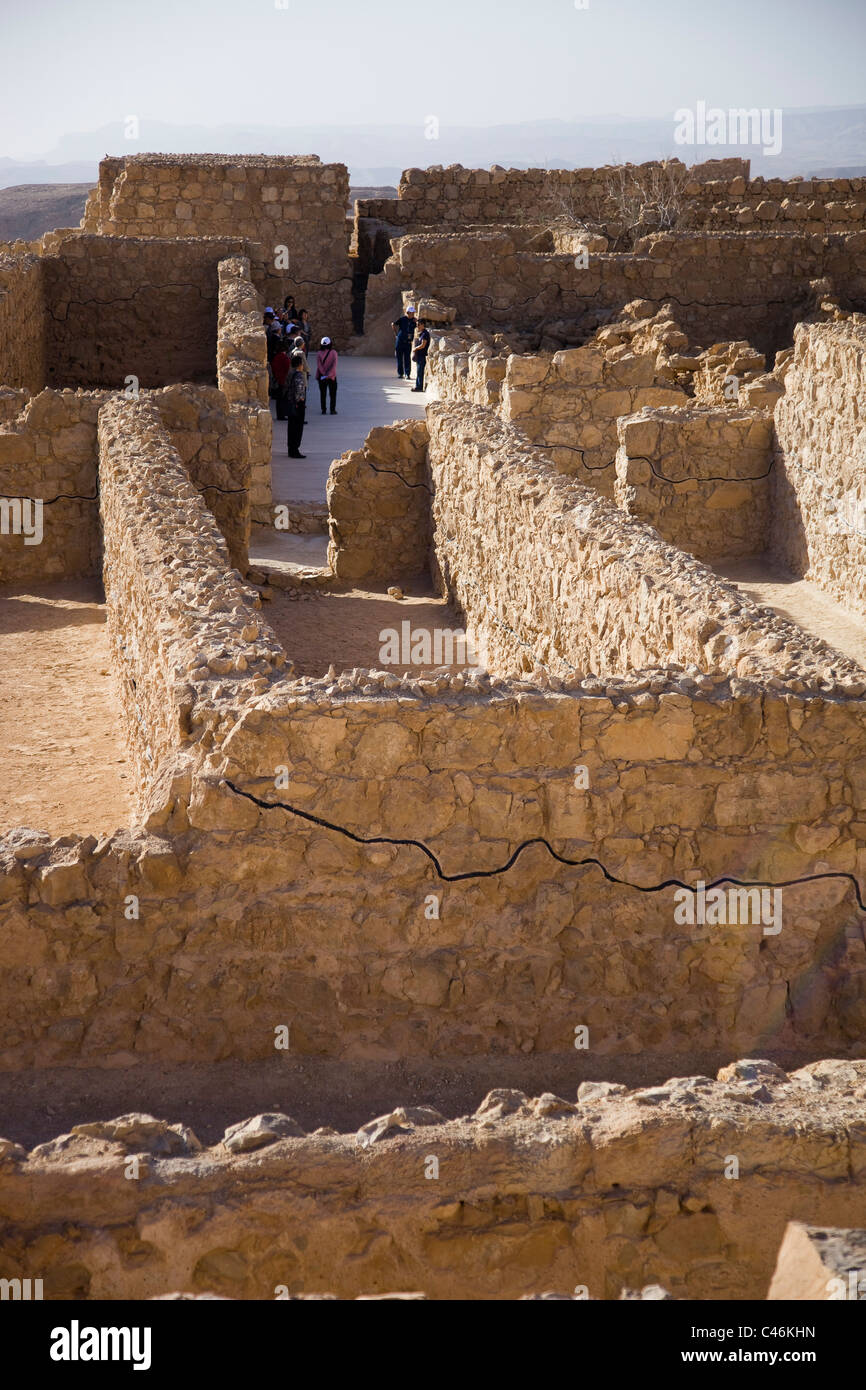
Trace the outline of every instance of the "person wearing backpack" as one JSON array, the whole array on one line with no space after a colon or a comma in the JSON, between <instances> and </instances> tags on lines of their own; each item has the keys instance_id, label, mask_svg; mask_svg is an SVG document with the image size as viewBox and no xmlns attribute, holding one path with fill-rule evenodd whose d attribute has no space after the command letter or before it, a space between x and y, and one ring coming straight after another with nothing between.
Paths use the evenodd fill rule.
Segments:
<instances>
[{"instance_id":1,"label":"person wearing backpack","mask_svg":"<svg viewBox=\"0 0 866 1390\"><path fill-rule=\"evenodd\" d=\"M316 374L319 384L322 416L326 414L326 399L330 398L330 415L336 415L337 377L338 355L329 337L323 337L321 341L321 349L317 355L317 370Z\"/></svg>"},{"instance_id":2,"label":"person wearing backpack","mask_svg":"<svg viewBox=\"0 0 866 1390\"><path fill-rule=\"evenodd\" d=\"M291 359L292 370L286 384L286 403L288 423L287 432L288 456L293 459L303 459L307 457L299 452L305 423L307 376L304 367L304 357L302 353L294 352Z\"/></svg>"}]
</instances>

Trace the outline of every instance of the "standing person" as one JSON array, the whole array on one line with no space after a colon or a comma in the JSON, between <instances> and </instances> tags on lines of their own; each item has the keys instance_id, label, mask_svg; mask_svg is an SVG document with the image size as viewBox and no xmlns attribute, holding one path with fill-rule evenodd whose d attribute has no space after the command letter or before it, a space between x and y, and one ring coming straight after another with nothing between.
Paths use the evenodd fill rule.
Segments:
<instances>
[{"instance_id":1,"label":"standing person","mask_svg":"<svg viewBox=\"0 0 866 1390\"><path fill-rule=\"evenodd\" d=\"M329 337L323 337L321 341L321 349L317 355L317 379L319 383L322 415L326 415L326 398L330 398L330 415L336 415L337 377L338 355Z\"/></svg>"},{"instance_id":2,"label":"standing person","mask_svg":"<svg viewBox=\"0 0 866 1390\"><path fill-rule=\"evenodd\" d=\"M291 357L291 372L286 383L286 398L288 423L287 432L288 456L293 459L303 459L307 456L300 453L300 448L305 422L307 378L303 367L303 354L296 352Z\"/></svg>"},{"instance_id":3,"label":"standing person","mask_svg":"<svg viewBox=\"0 0 866 1390\"><path fill-rule=\"evenodd\" d=\"M416 325L415 320L415 305L409 305L405 314L391 325L396 334L396 342L395 346L398 372L398 377L409 379L411 375L411 362L412 342L414 337Z\"/></svg>"},{"instance_id":4,"label":"standing person","mask_svg":"<svg viewBox=\"0 0 866 1390\"><path fill-rule=\"evenodd\" d=\"M412 357L417 367L416 383L413 388L413 392L423 392L427 357L431 342L431 335L426 325L426 320L418 319L418 331L415 337Z\"/></svg>"},{"instance_id":5,"label":"standing person","mask_svg":"<svg viewBox=\"0 0 866 1390\"><path fill-rule=\"evenodd\" d=\"M303 370L309 384L310 371L307 360L305 344L304 339L302 334L296 333L290 344L289 352L300 354L303 361Z\"/></svg>"},{"instance_id":6,"label":"standing person","mask_svg":"<svg viewBox=\"0 0 866 1390\"><path fill-rule=\"evenodd\" d=\"M284 343L281 343L270 364L274 382L274 396L276 407L276 417L279 422L287 419L286 385L291 371L291 359Z\"/></svg>"},{"instance_id":7,"label":"standing person","mask_svg":"<svg viewBox=\"0 0 866 1390\"><path fill-rule=\"evenodd\" d=\"M288 320L295 321L297 317L297 313L294 296L288 294L284 300L284 309Z\"/></svg>"},{"instance_id":8,"label":"standing person","mask_svg":"<svg viewBox=\"0 0 866 1390\"><path fill-rule=\"evenodd\" d=\"M310 346L312 335L312 327L307 309L301 309L299 313L299 329L305 341L305 351L309 353Z\"/></svg>"}]
</instances>

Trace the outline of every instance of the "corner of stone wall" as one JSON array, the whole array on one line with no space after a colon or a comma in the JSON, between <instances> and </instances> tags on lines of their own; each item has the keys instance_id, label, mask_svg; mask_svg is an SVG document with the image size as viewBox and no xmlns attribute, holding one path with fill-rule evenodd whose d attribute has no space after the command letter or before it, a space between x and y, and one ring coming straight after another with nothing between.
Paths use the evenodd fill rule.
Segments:
<instances>
[{"instance_id":1,"label":"corner of stone wall","mask_svg":"<svg viewBox=\"0 0 866 1390\"><path fill-rule=\"evenodd\" d=\"M328 563L338 580L349 581L397 578L420 573L426 570L430 538L430 496L426 454L428 438L426 420L411 420L372 429L361 449L348 452L331 464L327 488L329 519Z\"/></svg>"}]
</instances>

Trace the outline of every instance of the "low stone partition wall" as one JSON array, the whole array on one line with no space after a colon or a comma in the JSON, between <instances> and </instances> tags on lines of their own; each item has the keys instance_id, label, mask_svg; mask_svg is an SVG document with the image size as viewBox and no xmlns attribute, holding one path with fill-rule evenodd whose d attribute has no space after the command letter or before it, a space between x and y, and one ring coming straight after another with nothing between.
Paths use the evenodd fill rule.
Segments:
<instances>
[{"instance_id":1,"label":"low stone partition wall","mask_svg":"<svg viewBox=\"0 0 866 1390\"><path fill-rule=\"evenodd\" d=\"M29 581L41 582L101 574L101 547L97 426L99 411L116 393L45 389L31 399L25 391L12 396L8 417L0 425L0 582ZM224 396L216 388L179 386L141 394L157 408L195 488L201 493L228 544L231 564L243 573L247 569L250 526L248 438L242 421L231 417Z\"/></svg>"},{"instance_id":2,"label":"low stone partition wall","mask_svg":"<svg viewBox=\"0 0 866 1390\"><path fill-rule=\"evenodd\" d=\"M227 544L231 565L244 576L248 568L251 521L252 449L244 412L228 405L224 393L215 387L178 385L143 394L142 399L152 402L156 408L191 482L203 498Z\"/></svg>"},{"instance_id":3,"label":"low stone partition wall","mask_svg":"<svg viewBox=\"0 0 866 1390\"><path fill-rule=\"evenodd\" d=\"M772 549L774 556L793 573L812 579L854 613L866 618L866 423L862 412L866 388L866 317L857 314L841 322L803 324L796 331L794 356L785 379L786 395L776 408Z\"/></svg>"},{"instance_id":4,"label":"low stone partition wall","mask_svg":"<svg viewBox=\"0 0 866 1390\"><path fill-rule=\"evenodd\" d=\"M618 443L617 420L643 408L683 405L689 400L685 391L672 384L668 376L656 372L656 352L611 351L603 342L590 342L586 346L546 356L509 356L501 394L503 420L514 422L531 441L549 453L559 470L594 488L606 497L613 497Z\"/></svg>"},{"instance_id":5,"label":"low stone partition wall","mask_svg":"<svg viewBox=\"0 0 866 1390\"><path fill-rule=\"evenodd\" d=\"M206 238L198 241L81 234L64 238L53 252L42 257L47 313L47 384L62 387L126 389L132 376L139 388L153 388L176 382L216 385L217 368L218 263L224 258L245 252L246 243L236 238Z\"/></svg>"},{"instance_id":6,"label":"low stone partition wall","mask_svg":"<svg viewBox=\"0 0 866 1390\"><path fill-rule=\"evenodd\" d=\"M266 337L262 324L262 305L252 281L249 259L237 257L220 262L217 349L217 383L229 403L230 410L246 434L250 461L250 506L253 520L264 525L273 522L271 464L273 428L269 405Z\"/></svg>"},{"instance_id":7,"label":"low stone partition wall","mask_svg":"<svg viewBox=\"0 0 866 1390\"><path fill-rule=\"evenodd\" d=\"M711 561L730 556L751 556L765 552L770 540L770 478L773 461L773 418L764 412L705 408L683 409L646 409L618 421L619 449L616 459L615 503L627 514L654 527L665 540L701 560Z\"/></svg>"},{"instance_id":8,"label":"low stone partition wall","mask_svg":"<svg viewBox=\"0 0 866 1390\"><path fill-rule=\"evenodd\" d=\"M99 414L100 502L104 539L104 573L110 642L121 685L127 739L136 769L141 809L163 767L185 747L203 739L206 745L225 720L232 721L239 705L265 689L286 657L255 608L259 596L233 576L227 546L174 448L155 404L114 399Z\"/></svg>"},{"instance_id":9,"label":"low stone partition wall","mask_svg":"<svg viewBox=\"0 0 866 1390\"><path fill-rule=\"evenodd\" d=\"M430 1106L396 1108L352 1134L306 1133L289 1115L263 1115L227 1129L223 1141L205 1149L189 1128L140 1114L88 1122L29 1151L9 1143L0 1170L0 1214L5 1225L1 1275L41 1280L46 1300L137 1300L180 1292L265 1301L329 1294L344 1298L399 1291L424 1293L431 1299L517 1299L546 1292L608 1300L652 1281L682 1300L755 1300L767 1297L779 1248L790 1219L840 1228L861 1222L866 1188L866 1152L862 1121L864 1062L824 1061L787 1073L769 1061L744 1060L723 1068L716 1079L688 1074L643 1091L592 1081L570 1096L493 1089L470 1117L449 1122ZM843 1265L813 1259L825 1286Z\"/></svg>"},{"instance_id":10,"label":"low stone partition wall","mask_svg":"<svg viewBox=\"0 0 866 1390\"><path fill-rule=\"evenodd\" d=\"M430 493L426 466L427 424L422 420L375 428L369 434L362 449L348 452L332 463L327 484L329 535L328 562L337 579L346 582L394 578L422 573L428 566L430 534Z\"/></svg>"},{"instance_id":11,"label":"low stone partition wall","mask_svg":"<svg viewBox=\"0 0 866 1390\"><path fill-rule=\"evenodd\" d=\"M213 673L209 728L191 716L192 736L165 729L166 773L153 786L143 830L100 841L17 832L0 839L0 1068L271 1059L282 1029L290 1056L454 1058L489 1054L570 1056L578 1044L596 1056L658 1051L690 1061L696 1048L740 1054L769 1046L858 1053L866 1004L861 927L866 857L866 765L851 752L864 747L866 704L862 698L723 681L658 671L625 680L579 681L559 693L472 676L421 682L368 673L249 692L249 675ZM717 914L683 911L681 886L723 883L725 911ZM137 685L143 718L158 676L140 635L141 661L121 658ZM740 916L735 884L763 884L760 914ZM170 677L180 638L168 642L170 613L162 617L163 670ZM199 687L195 672L176 683L181 705ZM169 759L172 746L188 751L186 762Z\"/></svg>"},{"instance_id":12,"label":"low stone partition wall","mask_svg":"<svg viewBox=\"0 0 866 1390\"><path fill-rule=\"evenodd\" d=\"M652 528L628 518L594 491L565 476L514 427L501 424L491 412L473 406L434 402L428 407L429 455L433 492L434 548L446 593L462 610L479 643L485 648L490 670L513 673L541 667L556 678L587 669L605 676L673 661L709 672L726 672L772 679L779 671L809 683L836 669L857 686L863 677L859 667L723 583L697 561L663 542Z\"/></svg>"},{"instance_id":13,"label":"low stone partition wall","mask_svg":"<svg viewBox=\"0 0 866 1390\"><path fill-rule=\"evenodd\" d=\"M0 385L26 389L36 394L46 383L47 364L46 351L47 322L43 270L40 258L32 254L0 254Z\"/></svg>"},{"instance_id":14,"label":"low stone partition wall","mask_svg":"<svg viewBox=\"0 0 866 1390\"><path fill-rule=\"evenodd\" d=\"M98 574L100 550L96 446L97 417L105 393L42 390L29 401L24 393L11 403L21 410L0 424L0 583L32 581L39 583Z\"/></svg>"}]
</instances>

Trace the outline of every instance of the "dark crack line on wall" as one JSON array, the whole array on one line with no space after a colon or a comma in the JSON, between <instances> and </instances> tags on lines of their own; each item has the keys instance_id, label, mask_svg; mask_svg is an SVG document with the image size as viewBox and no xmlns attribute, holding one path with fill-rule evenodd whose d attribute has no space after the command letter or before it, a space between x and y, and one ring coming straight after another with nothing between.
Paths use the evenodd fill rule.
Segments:
<instances>
[{"instance_id":1,"label":"dark crack line on wall","mask_svg":"<svg viewBox=\"0 0 866 1390\"><path fill-rule=\"evenodd\" d=\"M232 495L245 494L250 490L246 488L230 489L222 488L214 484L199 483L195 484L200 492L214 490L225 495Z\"/></svg>"},{"instance_id":2,"label":"dark crack line on wall","mask_svg":"<svg viewBox=\"0 0 866 1390\"><path fill-rule=\"evenodd\" d=\"M80 300L69 300L66 305L66 312L63 316L56 314L52 306L48 306L48 312L55 321L61 323L69 323L69 310L73 308L94 305L110 308L117 304L132 302L139 295L147 291L153 290L160 291L168 289L185 289L195 291L201 299L210 299L216 306L217 296L211 293L206 294L201 287L185 282L170 282L166 284L146 284L138 287L130 296L119 296L106 300L95 298Z\"/></svg>"},{"instance_id":3,"label":"dark crack line on wall","mask_svg":"<svg viewBox=\"0 0 866 1390\"><path fill-rule=\"evenodd\" d=\"M98 492L91 495L65 494L60 494L50 499L41 499L28 495L24 496L7 494L0 494L0 500L13 501L15 500L36 502L40 500L45 507L59 501L66 500L99 501L99 496Z\"/></svg>"},{"instance_id":4,"label":"dark crack line on wall","mask_svg":"<svg viewBox=\"0 0 866 1390\"><path fill-rule=\"evenodd\" d=\"M226 780L224 784L233 792L265 810L280 809L362 845L384 844L399 847L413 847L419 849L433 865L437 875L443 882L458 882L478 878L491 878L503 875L510 870L524 851L535 845L543 846L557 862L568 867L597 867L608 882L646 894L654 894L672 887L694 892L696 885L673 878L656 885L647 886L636 884L612 874L599 859L592 857L575 860L559 854L545 837L534 837L521 843L504 864L498 868L473 870L451 875L445 873L437 856L424 842L411 838L394 838L382 836L364 837L314 814L283 802L268 802ZM830 871L775 883L767 881L745 881L726 875L704 885L707 892L725 883L744 888L782 889L825 880L843 880L853 885L858 908L866 913L866 902L857 879L850 873L843 871Z\"/></svg>"},{"instance_id":5,"label":"dark crack line on wall","mask_svg":"<svg viewBox=\"0 0 866 1390\"><path fill-rule=\"evenodd\" d=\"M762 480L770 475L774 468L775 461L771 462L769 467L763 474L746 477L729 477L712 475L704 477L673 479L659 472L652 459L646 456L628 455L628 461L643 461L647 462L655 476L673 486L689 482L703 483L708 482L749 482ZM616 458L599 465L589 465L583 461L586 451L577 446L539 441L532 441L536 447L549 450L562 449L580 453L582 465L589 471L603 471L615 465Z\"/></svg>"},{"instance_id":6,"label":"dark crack line on wall","mask_svg":"<svg viewBox=\"0 0 866 1390\"><path fill-rule=\"evenodd\" d=\"M367 466L377 473L388 474L398 477L405 486L412 489L423 488L432 496L432 490L427 483L423 482L413 483L408 482L398 471L384 468L379 468L366 459Z\"/></svg>"}]
</instances>

